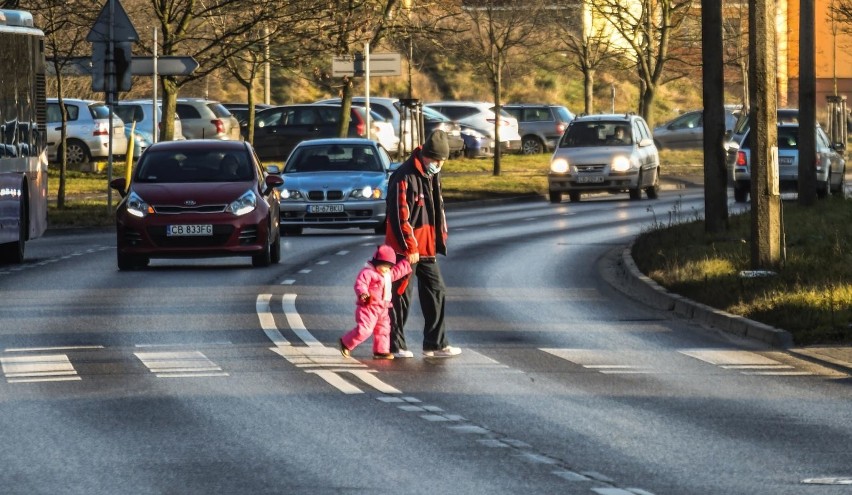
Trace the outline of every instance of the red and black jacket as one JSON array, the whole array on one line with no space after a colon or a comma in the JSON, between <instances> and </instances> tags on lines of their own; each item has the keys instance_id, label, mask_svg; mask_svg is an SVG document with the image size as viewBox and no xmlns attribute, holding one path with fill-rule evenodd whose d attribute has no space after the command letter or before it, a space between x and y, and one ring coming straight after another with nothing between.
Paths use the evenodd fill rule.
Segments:
<instances>
[{"instance_id":1,"label":"red and black jacket","mask_svg":"<svg viewBox=\"0 0 852 495\"><path fill-rule=\"evenodd\" d=\"M434 260L437 254L446 255L447 228L441 189L440 173L430 177L426 175L421 153L423 147L417 147L411 155L390 177L387 196L387 216L386 243L398 253L404 255L418 253L423 261Z\"/></svg>"}]
</instances>

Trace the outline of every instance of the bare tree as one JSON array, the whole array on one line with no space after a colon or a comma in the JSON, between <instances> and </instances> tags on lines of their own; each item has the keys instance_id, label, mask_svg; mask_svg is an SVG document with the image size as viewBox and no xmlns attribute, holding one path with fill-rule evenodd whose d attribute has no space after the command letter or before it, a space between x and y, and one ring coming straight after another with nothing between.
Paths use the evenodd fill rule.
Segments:
<instances>
[{"instance_id":1,"label":"bare tree","mask_svg":"<svg viewBox=\"0 0 852 495\"><path fill-rule=\"evenodd\" d=\"M657 90L664 82L666 64L671 60L670 43L691 12L692 0L643 0L636 2L627 2L623 0L595 0L594 10L611 24L618 34L625 51L635 65L640 85L638 110L652 128L654 124L651 110Z\"/></svg>"},{"instance_id":2,"label":"bare tree","mask_svg":"<svg viewBox=\"0 0 852 495\"><path fill-rule=\"evenodd\" d=\"M276 18L278 10L287 7L287 0L212 0L205 2L194 0L150 0L151 12L162 34L160 56L192 56L200 65L193 74L186 76L160 76L163 92L163 115L175 114L177 95L181 87L191 82L207 77L225 66L228 60L250 48L256 40L248 34ZM162 139L171 140L174 136L174 120L162 119ZM214 20L223 18L234 19L225 29L217 29Z\"/></svg>"},{"instance_id":3,"label":"bare tree","mask_svg":"<svg viewBox=\"0 0 852 495\"><path fill-rule=\"evenodd\" d=\"M302 54L299 42L302 38L299 27L314 20L315 10L311 2L285 2L274 11L271 17L265 20L264 24L256 29L233 35L239 38L238 44L245 48L235 53L225 59L224 70L236 80L246 91L246 100L248 105L247 138L249 142L253 142L254 136L255 108L255 86L263 68L274 61L281 66L296 66ZM233 31L233 23L243 23L242 19L226 15L210 16L210 26L221 36ZM249 9L265 8L268 6L247 3L244 8ZM254 17L264 17L259 13Z\"/></svg>"},{"instance_id":4,"label":"bare tree","mask_svg":"<svg viewBox=\"0 0 852 495\"><path fill-rule=\"evenodd\" d=\"M562 0L558 2L551 2L553 7L549 11L553 15L548 15L553 31L556 35L559 50L566 53L564 66L578 70L583 76L584 96L584 113L589 114L594 113L594 85L597 71L607 67L620 57L621 53L613 48L612 41L612 29L605 25L594 23L590 3L586 0ZM558 60L561 57L552 57Z\"/></svg>"},{"instance_id":5,"label":"bare tree","mask_svg":"<svg viewBox=\"0 0 852 495\"><path fill-rule=\"evenodd\" d=\"M83 0L30 0L22 3L18 7L33 11L35 24L40 27L45 34L45 51L46 57L56 77L57 93L61 115L60 141L58 146L59 156L59 184L57 190L57 208L61 209L65 208L65 194L67 163L66 145L67 127L67 113L63 100L64 93L63 89L64 75L74 63L76 57L85 57L90 55L89 44L84 42L98 12L97 7L93 8L91 2Z\"/></svg>"},{"instance_id":6,"label":"bare tree","mask_svg":"<svg viewBox=\"0 0 852 495\"><path fill-rule=\"evenodd\" d=\"M540 30L540 15L543 11L544 2L539 0L530 0L519 6L513 2L502 0L467 0L462 3L460 15L447 15L445 19L450 31L460 34L444 40L444 47L452 51L455 56L467 60L487 78L492 95L496 117L494 137L495 143L493 166L493 176L500 176L501 149L500 128L499 124L502 106L503 75L517 53L524 53L528 59L532 56L531 47L541 46L540 42L543 35Z\"/></svg>"},{"instance_id":7,"label":"bare tree","mask_svg":"<svg viewBox=\"0 0 852 495\"><path fill-rule=\"evenodd\" d=\"M357 52L362 54L366 43L371 51L375 51L393 29L406 19L408 13L405 9L411 7L409 2L402 3L398 0L325 0L312 4L318 16L314 21L308 24L301 34L304 38L303 46L307 55L315 62L311 69L314 83L330 92L339 94L341 101L341 115L339 121L339 136L346 136L349 128L351 104L355 79L349 76L334 77L329 73L330 61L333 56L347 56L354 59Z\"/></svg>"}]
</instances>

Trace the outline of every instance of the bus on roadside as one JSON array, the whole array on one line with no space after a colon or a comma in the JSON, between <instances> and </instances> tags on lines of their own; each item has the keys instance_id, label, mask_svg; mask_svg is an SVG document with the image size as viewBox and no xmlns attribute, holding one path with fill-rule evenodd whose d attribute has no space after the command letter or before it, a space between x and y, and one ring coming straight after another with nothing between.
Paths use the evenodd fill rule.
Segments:
<instances>
[{"instance_id":1,"label":"bus on roadside","mask_svg":"<svg viewBox=\"0 0 852 495\"><path fill-rule=\"evenodd\" d=\"M41 236L47 228L47 204L48 166L46 151L46 91L44 45L43 32L34 27L32 14L25 11L0 9L0 110L0 264L21 263L24 259L26 242Z\"/></svg>"}]
</instances>

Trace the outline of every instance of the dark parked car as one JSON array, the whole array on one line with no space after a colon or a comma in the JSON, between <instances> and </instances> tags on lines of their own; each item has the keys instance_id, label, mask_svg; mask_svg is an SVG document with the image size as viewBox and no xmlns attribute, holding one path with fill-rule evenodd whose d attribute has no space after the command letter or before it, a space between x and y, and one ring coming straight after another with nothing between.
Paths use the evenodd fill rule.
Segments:
<instances>
[{"instance_id":1,"label":"dark parked car","mask_svg":"<svg viewBox=\"0 0 852 495\"><path fill-rule=\"evenodd\" d=\"M374 229L378 234L385 231L387 183L393 165L385 149L373 140L354 138L330 138L304 141L297 145L289 157L281 174L285 182L280 186L281 216L281 228L287 234L300 234L303 228L351 228Z\"/></svg>"},{"instance_id":2,"label":"dark parked car","mask_svg":"<svg viewBox=\"0 0 852 495\"><path fill-rule=\"evenodd\" d=\"M129 186L124 178L114 179L109 185L123 196L116 212L117 242L117 263L120 270L146 267L151 258L250 256L255 267L280 262L279 203L278 188L283 182L280 176L266 173L256 158L250 144L242 141L222 140L183 140L157 143L148 148L135 168Z\"/></svg>"},{"instance_id":3,"label":"dark parked car","mask_svg":"<svg viewBox=\"0 0 852 495\"><path fill-rule=\"evenodd\" d=\"M263 160L271 160L283 163L297 144L305 140L312 139L338 137L338 126L340 115L340 105L328 104L296 104L279 106L260 111L256 115L254 134L254 145L259 157ZM348 133L349 137L366 137L366 124L362 109L352 106Z\"/></svg>"},{"instance_id":4,"label":"dark parked car","mask_svg":"<svg viewBox=\"0 0 852 495\"><path fill-rule=\"evenodd\" d=\"M241 126L247 125L248 121L249 107L247 103L223 103L222 105L229 110L232 115L238 120ZM255 116L259 111L274 107L272 105L262 104L254 104L255 112Z\"/></svg>"},{"instance_id":5,"label":"dark parked car","mask_svg":"<svg viewBox=\"0 0 852 495\"><path fill-rule=\"evenodd\" d=\"M564 106L548 104L507 104L502 107L517 119L521 140L521 153L526 154L537 154L553 150L570 122L574 119L574 115Z\"/></svg>"}]
</instances>

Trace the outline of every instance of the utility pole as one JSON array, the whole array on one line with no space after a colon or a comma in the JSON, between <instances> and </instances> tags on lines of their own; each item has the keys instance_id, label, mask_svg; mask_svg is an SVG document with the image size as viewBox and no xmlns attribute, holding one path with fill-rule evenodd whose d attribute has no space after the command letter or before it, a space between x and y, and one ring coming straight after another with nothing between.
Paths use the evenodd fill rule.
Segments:
<instances>
[{"instance_id":1,"label":"utility pole","mask_svg":"<svg viewBox=\"0 0 852 495\"><path fill-rule=\"evenodd\" d=\"M751 156L751 260L753 269L773 269L779 264L781 257L781 207L777 159L777 107L776 60L777 54L775 21L777 0L749 0L749 90L751 105L750 111L751 129L749 133Z\"/></svg>"},{"instance_id":2,"label":"utility pole","mask_svg":"<svg viewBox=\"0 0 852 495\"><path fill-rule=\"evenodd\" d=\"M722 5L719 0L701 0L702 30L703 99L704 103L703 118L704 175L705 183L705 231L709 233L718 233L726 231L728 227L727 184L724 142L725 137L724 98Z\"/></svg>"},{"instance_id":3,"label":"utility pole","mask_svg":"<svg viewBox=\"0 0 852 495\"><path fill-rule=\"evenodd\" d=\"M798 203L804 206L810 206L815 204L817 198L816 161L816 139L814 131L816 124L816 83L815 60L815 11L814 0L800 0L799 51L799 96L798 167Z\"/></svg>"}]
</instances>

